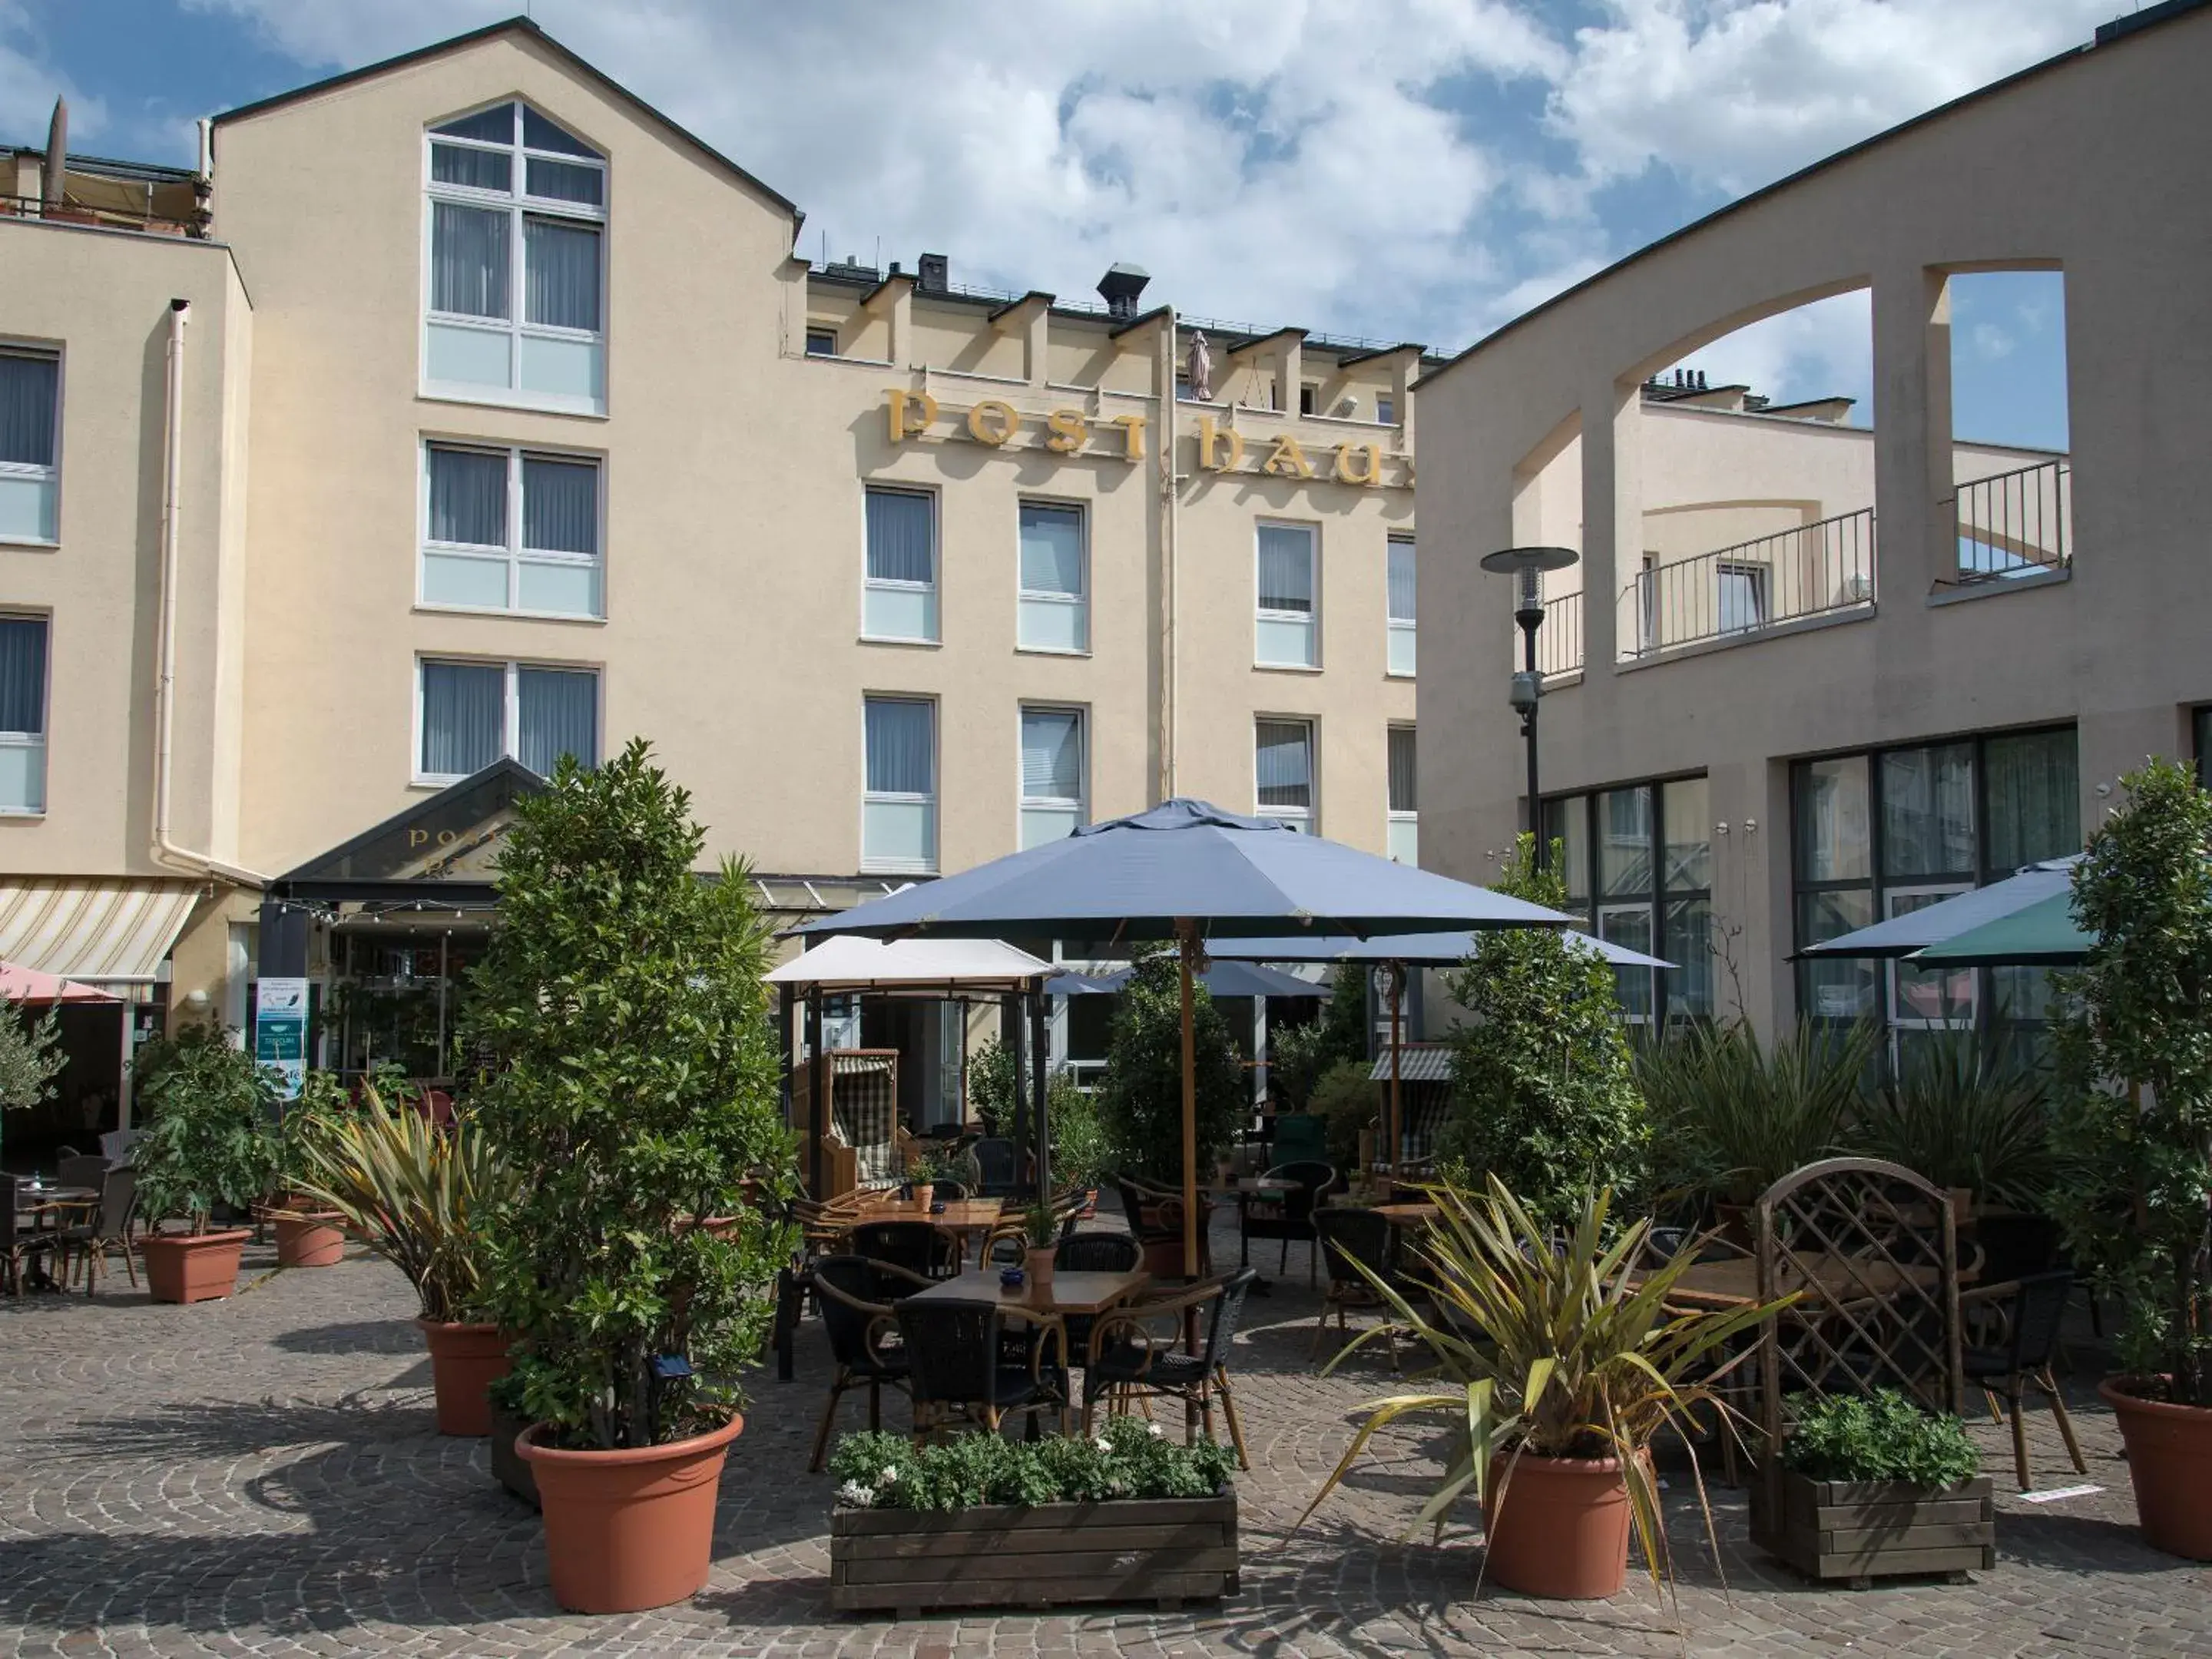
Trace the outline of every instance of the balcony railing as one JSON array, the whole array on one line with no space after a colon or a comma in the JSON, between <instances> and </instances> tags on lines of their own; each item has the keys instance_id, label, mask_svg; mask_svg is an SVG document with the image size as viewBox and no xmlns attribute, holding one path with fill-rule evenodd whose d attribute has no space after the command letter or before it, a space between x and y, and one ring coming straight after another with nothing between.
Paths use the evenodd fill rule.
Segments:
<instances>
[{"instance_id":1,"label":"balcony railing","mask_svg":"<svg viewBox=\"0 0 2212 1659\"><path fill-rule=\"evenodd\" d=\"M1957 485L1954 505L1959 580L1977 583L2066 567L2070 560L2070 463L2061 459Z\"/></svg>"},{"instance_id":2,"label":"balcony railing","mask_svg":"<svg viewBox=\"0 0 2212 1659\"><path fill-rule=\"evenodd\" d=\"M1651 565L1623 587L1620 595L1616 626L1621 659L1632 659L1803 619L1869 605L1874 597L1874 510L1869 507L1686 559Z\"/></svg>"},{"instance_id":3,"label":"balcony railing","mask_svg":"<svg viewBox=\"0 0 2212 1659\"><path fill-rule=\"evenodd\" d=\"M1551 678L1580 671L1584 663L1583 597L1579 590L1547 601L1544 619L1536 638L1537 667L1543 677Z\"/></svg>"},{"instance_id":4,"label":"balcony railing","mask_svg":"<svg viewBox=\"0 0 2212 1659\"><path fill-rule=\"evenodd\" d=\"M204 236L208 218L203 211L184 219L152 213L86 206L75 204L49 204L34 196L0 196L0 218L38 218L57 222L124 229L172 236L198 238Z\"/></svg>"}]
</instances>

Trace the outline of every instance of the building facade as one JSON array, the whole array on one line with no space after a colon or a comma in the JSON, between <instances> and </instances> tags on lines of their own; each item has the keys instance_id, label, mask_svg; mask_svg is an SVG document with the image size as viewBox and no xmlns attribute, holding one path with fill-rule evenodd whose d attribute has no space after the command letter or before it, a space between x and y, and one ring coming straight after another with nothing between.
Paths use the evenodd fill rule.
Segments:
<instances>
[{"instance_id":1,"label":"building facade","mask_svg":"<svg viewBox=\"0 0 2212 1659\"><path fill-rule=\"evenodd\" d=\"M780 915L836 906L1185 793L1416 859L1413 381L1421 349L1178 318L1130 267L1108 273L1097 304L963 289L939 257L883 271L799 257L796 207L522 21L217 117L197 170L131 169L73 157L58 194L23 153L0 242L0 954L120 986L185 1016L245 1024L257 974L313 978L328 1063L446 1070L452 981L483 939L489 856L513 797L569 753L587 765L640 735L691 794L714 856L742 855Z\"/></svg>"},{"instance_id":2,"label":"building facade","mask_svg":"<svg viewBox=\"0 0 2212 1659\"><path fill-rule=\"evenodd\" d=\"M2126 772L2150 755L2201 756L2212 676L2203 580L2205 372L2212 364L2212 218L2199 184L2212 9L2162 6L2104 28L2090 44L1806 170L1634 255L1509 325L1423 381L1416 395L1431 462L1419 489L1428 613L1478 619L1427 641L1422 675L1426 863L1480 881L1529 817L1518 731L1505 709L1512 597L1473 556L1509 544L1561 544L1578 551L1544 626L1540 822L1565 845L1571 888L1601 931L1679 964L1624 981L1634 1016L1742 1012L1769 1031L1796 1018L1884 1018L1900 1033L2039 1018L2043 975L2014 969L1936 977L1869 963L1796 963L1797 949L2079 848ZM1960 276L2002 269L2063 272L2069 453L2006 450L1953 440L1951 285ZM1832 406L1758 407L1743 392L1654 377L1691 351L1759 319L1850 289L1870 289L1875 417L1870 429L1834 423Z\"/></svg>"}]
</instances>

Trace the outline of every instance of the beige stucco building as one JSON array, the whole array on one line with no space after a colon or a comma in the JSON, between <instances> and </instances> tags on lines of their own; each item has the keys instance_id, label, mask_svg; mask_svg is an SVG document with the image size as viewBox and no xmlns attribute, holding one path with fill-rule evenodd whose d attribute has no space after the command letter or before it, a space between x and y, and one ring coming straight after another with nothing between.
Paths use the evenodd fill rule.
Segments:
<instances>
[{"instance_id":1,"label":"beige stucco building","mask_svg":"<svg viewBox=\"0 0 2212 1659\"><path fill-rule=\"evenodd\" d=\"M0 955L99 980L185 1016L242 1024L257 973L315 980L325 1062L446 1069L447 986L483 937L489 848L522 775L647 737L709 830L709 853L748 858L778 912L834 906L1182 793L1283 817L1374 851L1415 858L1412 381L1421 349L1180 318L1133 268L1109 273L1098 303L965 290L937 257L884 271L799 258L796 207L524 22L508 23L216 118L198 170L127 169L74 158L58 193L45 189L38 152L10 155L19 200L0 217Z\"/></svg>"},{"instance_id":2,"label":"beige stucco building","mask_svg":"<svg viewBox=\"0 0 2212 1659\"><path fill-rule=\"evenodd\" d=\"M1796 949L2078 848L2124 772L2151 754L2202 755L2212 683L2204 592L2206 373L2212 366L2212 219L2202 186L2212 10L2181 4L2108 25L2092 43L1813 167L1632 256L1512 323L1422 381L1416 392L1428 461L1418 495L1424 538L1424 863L1481 880L1528 814L1519 730L1505 708L1513 637L1510 584L1476 568L1484 550L1545 543L1576 549L1580 564L1553 580L1539 725L1546 828L1565 841L1574 896L1609 936L1655 947L1680 969L1628 981L1633 1012L1746 1012L1758 1024L1879 1012L1903 1030L2037 1017L2041 975L2019 969L1933 981L1866 963L1792 964ZM2063 271L2070 453L2008 451L1953 441L1949 283L1966 272ZM1757 408L1737 389L1684 385L1666 367L1749 322L1850 289L1871 289L1874 428L1837 424L1834 407Z\"/></svg>"}]
</instances>

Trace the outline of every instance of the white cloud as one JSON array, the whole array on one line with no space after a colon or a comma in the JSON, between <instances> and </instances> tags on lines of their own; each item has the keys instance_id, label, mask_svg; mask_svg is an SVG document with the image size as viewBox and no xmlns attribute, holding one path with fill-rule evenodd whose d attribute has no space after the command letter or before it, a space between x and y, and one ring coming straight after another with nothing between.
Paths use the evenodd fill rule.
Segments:
<instances>
[{"instance_id":1,"label":"white cloud","mask_svg":"<svg viewBox=\"0 0 2212 1659\"><path fill-rule=\"evenodd\" d=\"M2014 342L2011 336L1997 325L1985 322L1976 325L1971 331L1972 344L1977 354L1985 361L1993 361L2008 356L2014 349Z\"/></svg>"},{"instance_id":2,"label":"white cloud","mask_svg":"<svg viewBox=\"0 0 2212 1659\"><path fill-rule=\"evenodd\" d=\"M1859 424L1870 419L1871 310L1869 292L1858 289L1803 306L1746 326L1683 359L1683 366L1704 372L1709 385L1742 384L1779 402L1826 396L1848 396L1860 400L1850 418Z\"/></svg>"},{"instance_id":3,"label":"white cloud","mask_svg":"<svg viewBox=\"0 0 2212 1659\"><path fill-rule=\"evenodd\" d=\"M70 116L70 148L81 149L87 139L98 137L108 124L104 100L86 94L50 63L46 44L24 8L12 0L0 0L0 134L20 135L21 141L43 147L55 98L66 97Z\"/></svg>"}]
</instances>

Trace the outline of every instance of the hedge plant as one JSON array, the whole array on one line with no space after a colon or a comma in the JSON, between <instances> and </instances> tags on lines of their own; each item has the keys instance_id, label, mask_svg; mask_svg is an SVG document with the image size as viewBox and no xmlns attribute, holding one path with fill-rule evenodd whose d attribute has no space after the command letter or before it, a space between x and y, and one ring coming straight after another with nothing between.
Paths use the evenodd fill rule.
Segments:
<instances>
[{"instance_id":1,"label":"hedge plant","mask_svg":"<svg viewBox=\"0 0 2212 1659\"><path fill-rule=\"evenodd\" d=\"M1121 1170L1168 1189L1179 1188L1182 1179L1182 1065L1180 973L1176 953L1157 951L1139 957L1121 993L1112 1024L1106 1067L1095 1099ZM1193 986L1196 1071L1196 1155L1200 1173L1210 1172L1217 1158L1228 1150L1251 1108L1249 1089L1225 1018L1202 983Z\"/></svg>"},{"instance_id":2,"label":"hedge plant","mask_svg":"<svg viewBox=\"0 0 2212 1659\"><path fill-rule=\"evenodd\" d=\"M839 1507L944 1512L988 1504L1024 1504L1123 1499L1190 1498L1212 1495L1227 1485L1237 1464L1233 1449L1202 1437L1187 1448L1166 1437L1158 1425L1131 1416L1110 1419L1095 1437L1061 1437L1021 1443L985 1433L969 1433L917 1449L907 1436L880 1431L845 1435L830 1455L830 1471L841 1482L835 1498Z\"/></svg>"},{"instance_id":3,"label":"hedge plant","mask_svg":"<svg viewBox=\"0 0 2212 1659\"><path fill-rule=\"evenodd\" d=\"M1838 1395L1808 1401L1801 1396L1790 1403L1796 1425L1783 1451L1784 1466L1814 1480L1841 1482L1898 1482L1932 1489L1948 1488L1971 1478L1979 1471L1979 1453L1956 1415L1925 1413L1904 1392L1883 1388L1869 1395Z\"/></svg>"}]
</instances>

